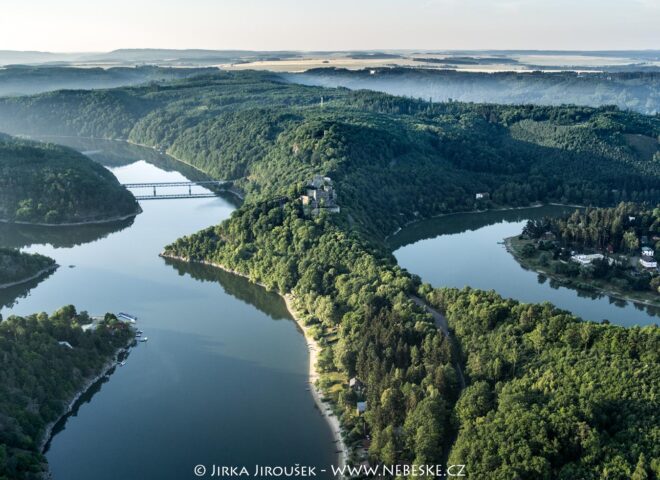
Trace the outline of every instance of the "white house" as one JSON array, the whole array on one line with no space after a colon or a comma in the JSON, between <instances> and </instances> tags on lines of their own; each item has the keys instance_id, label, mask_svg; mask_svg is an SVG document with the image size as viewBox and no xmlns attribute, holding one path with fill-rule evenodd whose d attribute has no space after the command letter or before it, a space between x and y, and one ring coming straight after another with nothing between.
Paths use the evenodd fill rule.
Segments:
<instances>
[{"instance_id":1,"label":"white house","mask_svg":"<svg viewBox=\"0 0 660 480\"><path fill-rule=\"evenodd\" d=\"M578 254L571 256L571 260L582 265L587 265L591 264L594 260L601 260L606 257L601 254Z\"/></svg>"},{"instance_id":2,"label":"white house","mask_svg":"<svg viewBox=\"0 0 660 480\"><path fill-rule=\"evenodd\" d=\"M488 199L489 197L489 193L487 192L480 192L475 194L475 199L477 200L484 199Z\"/></svg>"},{"instance_id":3,"label":"white house","mask_svg":"<svg viewBox=\"0 0 660 480\"><path fill-rule=\"evenodd\" d=\"M641 250L643 256L652 257L654 256L654 250L651 248L647 246L643 246Z\"/></svg>"},{"instance_id":4,"label":"white house","mask_svg":"<svg viewBox=\"0 0 660 480\"><path fill-rule=\"evenodd\" d=\"M643 256L639 259L639 263L645 268L653 268L651 269L657 268L657 264L656 260L652 257L647 257Z\"/></svg>"}]
</instances>

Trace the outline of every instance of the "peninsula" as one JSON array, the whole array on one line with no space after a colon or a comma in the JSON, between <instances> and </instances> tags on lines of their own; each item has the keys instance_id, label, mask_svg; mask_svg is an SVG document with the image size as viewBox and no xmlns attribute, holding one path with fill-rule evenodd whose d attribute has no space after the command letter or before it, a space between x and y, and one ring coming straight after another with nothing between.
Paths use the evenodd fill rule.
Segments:
<instances>
[{"instance_id":1,"label":"peninsula","mask_svg":"<svg viewBox=\"0 0 660 480\"><path fill-rule=\"evenodd\" d=\"M48 441L52 427L71 407L72 401L114 366L118 352L128 347L134 338L134 330L126 323L109 314L92 328L83 330L83 326L93 321L85 312L78 312L71 304L49 315L42 313L25 317L11 316L0 322L0 380L0 449L0 478L22 480L42 478L48 468L42 453L43 445Z\"/></svg>"},{"instance_id":2,"label":"peninsula","mask_svg":"<svg viewBox=\"0 0 660 480\"><path fill-rule=\"evenodd\" d=\"M566 286L599 293L647 305L660 306L660 277L656 255L660 240L660 207L630 203L622 203L614 208L589 208L556 218L546 218L529 221L520 235L504 240L508 250L522 266L553 278Z\"/></svg>"},{"instance_id":3,"label":"peninsula","mask_svg":"<svg viewBox=\"0 0 660 480\"><path fill-rule=\"evenodd\" d=\"M0 247L0 289L6 288L33 280L47 273L56 269L57 265L53 259L39 254L29 254L13 249Z\"/></svg>"},{"instance_id":4,"label":"peninsula","mask_svg":"<svg viewBox=\"0 0 660 480\"><path fill-rule=\"evenodd\" d=\"M51 226L73 224L96 223L125 219L138 214L140 209L134 198L107 169L74 150L56 145L23 140L0 134L0 221Z\"/></svg>"}]
</instances>

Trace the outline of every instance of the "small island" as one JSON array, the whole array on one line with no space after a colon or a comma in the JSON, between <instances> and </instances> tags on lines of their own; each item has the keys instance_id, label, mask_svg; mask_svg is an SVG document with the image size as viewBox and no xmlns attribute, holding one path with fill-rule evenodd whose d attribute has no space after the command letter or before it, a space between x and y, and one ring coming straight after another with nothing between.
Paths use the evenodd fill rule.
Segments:
<instances>
[{"instance_id":1,"label":"small island","mask_svg":"<svg viewBox=\"0 0 660 480\"><path fill-rule=\"evenodd\" d=\"M139 207L135 199L107 169L74 150L53 144L28 141L0 134L0 221L14 223L49 225L64 225L107 222L132 217L139 213Z\"/></svg>"},{"instance_id":2,"label":"small island","mask_svg":"<svg viewBox=\"0 0 660 480\"><path fill-rule=\"evenodd\" d=\"M13 249L0 247L0 289L6 288L30 281L56 269L57 265L54 260L46 256L38 254L29 254Z\"/></svg>"},{"instance_id":3,"label":"small island","mask_svg":"<svg viewBox=\"0 0 660 480\"><path fill-rule=\"evenodd\" d=\"M115 366L117 355L134 341L135 332L129 323L120 320L112 314L106 314L104 318L93 319L85 312L78 313L70 304L49 315L42 313L25 317L11 316L0 322L0 417L0 479L24 480L42 478L46 475L47 467L43 452L56 422L69 412L79 397ZM82 328L86 325L94 325L94 328Z\"/></svg>"},{"instance_id":4,"label":"small island","mask_svg":"<svg viewBox=\"0 0 660 480\"><path fill-rule=\"evenodd\" d=\"M551 277L563 285L649 305L660 306L660 276L657 259L660 254L660 208L632 203L622 203L614 208L587 208L562 217L530 220L519 236L507 238L505 242L508 250L522 266Z\"/></svg>"}]
</instances>

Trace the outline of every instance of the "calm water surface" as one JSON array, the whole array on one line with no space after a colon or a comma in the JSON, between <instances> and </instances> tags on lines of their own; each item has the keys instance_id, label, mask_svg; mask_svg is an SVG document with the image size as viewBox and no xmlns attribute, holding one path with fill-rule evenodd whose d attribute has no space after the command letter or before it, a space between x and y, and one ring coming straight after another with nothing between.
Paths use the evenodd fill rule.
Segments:
<instances>
[{"instance_id":1,"label":"calm water surface","mask_svg":"<svg viewBox=\"0 0 660 480\"><path fill-rule=\"evenodd\" d=\"M527 220L547 216L555 216L575 209L565 207L546 206L542 207L507 211L449 215L411 225L390 239L390 244L400 265L435 286L445 286L461 288L467 286L496 291L502 295L530 303L548 301L585 319L596 321L607 319L613 323L628 326L658 323L658 310L603 296L558 286L554 281L521 267L499 242L506 238L520 233Z\"/></svg>"},{"instance_id":2,"label":"calm water surface","mask_svg":"<svg viewBox=\"0 0 660 480\"><path fill-rule=\"evenodd\" d=\"M46 279L0 294L0 306L2 315L50 312L68 303L94 314L123 311L135 314L149 341L133 349L126 363L84 397L71 417L60 424L46 454L55 480L192 479L194 465L329 465L337 459L329 428L315 407L307 385L308 354L304 338L290 317L281 299L243 279L213 269L165 261L157 255L167 243L227 218L235 206L221 197L189 200L143 201L144 212L134 220L110 226L63 229L59 231L6 227L0 231L0 242L51 256L62 266ZM183 180L187 177L151 159L151 163L134 159L152 156L152 152L122 145L119 155L113 147L101 144L100 149L114 150L112 171L122 182Z\"/></svg>"}]
</instances>

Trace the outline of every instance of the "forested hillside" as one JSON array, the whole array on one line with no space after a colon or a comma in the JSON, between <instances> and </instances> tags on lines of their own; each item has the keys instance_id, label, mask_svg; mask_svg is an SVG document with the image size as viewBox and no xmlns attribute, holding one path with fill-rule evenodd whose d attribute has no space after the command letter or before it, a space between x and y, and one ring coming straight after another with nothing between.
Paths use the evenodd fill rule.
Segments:
<instances>
[{"instance_id":1,"label":"forested hillside","mask_svg":"<svg viewBox=\"0 0 660 480\"><path fill-rule=\"evenodd\" d=\"M479 291L433 290L401 270L387 253L334 225L331 217L306 218L300 204L273 202L243 206L228 222L179 240L165 249L165 254L195 261L211 262L238 271L280 293L293 293L294 304L324 348L317 367L323 372L320 383L342 420L348 442L355 450L352 462L438 464L449 454L449 463L466 465L468 478L483 480L574 478L599 479L660 478L658 398L660 391L660 331L655 327L625 329L621 327L584 322L549 305L527 305ZM430 317L409 299L418 291L447 316L455 338L447 339L433 324ZM366 388L357 391L347 385L350 377L360 378ZM362 416L355 413L356 401L367 401L367 412ZM466 373L467 388L461 390L459 367Z\"/></svg>"},{"instance_id":2,"label":"forested hillside","mask_svg":"<svg viewBox=\"0 0 660 480\"><path fill-rule=\"evenodd\" d=\"M12 132L123 138L161 148L218 178L236 180L255 200L288 193L316 173L327 174L340 183L339 194L350 222L381 237L413 218L484 206L525 205L537 201L590 204L614 204L624 200L657 200L660 192L658 142L660 119L607 108L474 105L456 103L436 104L370 92L308 87L283 83L275 76L265 72L221 73L159 85L88 92L56 92L33 97L0 99L0 127ZM474 203L477 192L488 192L490 200Z\"/></svg>"},{"instance_id":3,"label":"forested hillside","mask_svg":"<svg viewBox=\"0 0 660 480\"><path fill-rule=\"evenodd\" d=\"M546 479L561 478L600 479L660 479L660 400L660 330L657 326L628 328L584 322L548 304L530 305L502 298L493 292L441 289L428 292L428 299L446 314L457 339L470 383L454 408L459 431L448 462L466 464L472 479Z\"/></svg>"},{"instance_id":4,"label":"forested hillside","mask_svg":"<svg viewBox=\"0 0 660 480\"><path fill-rule=\"evenodd\" d=\"M137 214L139 208L133 196L119 184L117 180L108 170L74 150L52 144L38 143L4 136L0 138L0 221L55 224L100 221Z\"/></svg>"},{"instance_id":5,"label":"forested hillside","mask_svg":"<svg viewBox=\"0 0 660 480\"><path fill-rule=\"evenodd\" d=\"M44 313L27 317L11 316L0 322L0 405L0 480L34 480L43 478L45 462L39 447L47 425L60 417L73 396L92 378L99 374L105 364L114 358L117 350L126 346L134 336L128 325L109 315L96 329L85 332L80 327L91 321L85 312L77 313L73 306L66 306L49 316Z\"/></svg>"}]
</instances>

